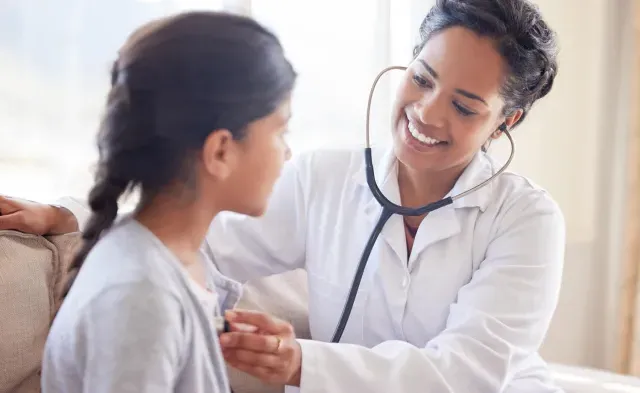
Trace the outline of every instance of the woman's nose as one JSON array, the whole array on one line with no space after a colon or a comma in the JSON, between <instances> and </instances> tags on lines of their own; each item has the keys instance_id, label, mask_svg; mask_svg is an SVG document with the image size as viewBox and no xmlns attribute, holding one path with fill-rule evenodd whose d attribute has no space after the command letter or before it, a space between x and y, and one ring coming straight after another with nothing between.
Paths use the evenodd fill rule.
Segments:
<instances>
[{"instance_id":1,"label":"woman's nose","mask_svg":"<svg viewBox=\"0 0 640 393\"><path fill-rule=\"evenodd\" d=\"M416 114L421 122L426 125L430 125L436 127L440 127L444 125L446 112L445 100L438 95L431 95L421 99L414 104L414 109Z\"/></svg>"}]
</instances>

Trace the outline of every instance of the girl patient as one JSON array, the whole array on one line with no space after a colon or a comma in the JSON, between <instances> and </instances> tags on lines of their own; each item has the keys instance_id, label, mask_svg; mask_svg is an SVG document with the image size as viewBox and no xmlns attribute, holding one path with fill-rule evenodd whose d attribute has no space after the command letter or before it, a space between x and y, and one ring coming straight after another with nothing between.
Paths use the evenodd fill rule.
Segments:
<instances>
[{"instance_id":1,"label":"girl patient","mask_svg":"<svg viewBox=\"0 0 640 393\"><path fill-rule=\"evenodd\" d=\"M123 46L112 68L111 86L98 136L99 162L95 183L88 198L93 213L84 233L84 244L72 265L80 269L53 324L47 343L43 363L42 385L44 393L173 392L225 392L229 389L215 325L219 309L212 281L212 264L205 261L199 250L211 222L219 211L230 211L257 217L265 210L273 185L290 153L284 137L290 115L289 98L296 76L276 37L248 18L213 12L192 12L149 23L134 32ZM115 223L120 195L135 190L142 196L136 211Z\"/></svg>"}]
</instances>

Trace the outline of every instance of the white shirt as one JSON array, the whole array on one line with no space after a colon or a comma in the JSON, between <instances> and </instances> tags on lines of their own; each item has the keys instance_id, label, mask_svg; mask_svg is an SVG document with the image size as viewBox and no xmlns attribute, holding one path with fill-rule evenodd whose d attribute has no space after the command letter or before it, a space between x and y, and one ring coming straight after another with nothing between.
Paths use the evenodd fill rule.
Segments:
<instances>
[{"instance_id":1,"label":"white shirt","mask_svg":"<svg viewBox=\"0 0 640 393\"><path fill-rule=\"evenodd\" d=\"M200 283L197 282L189 275L187 282L190 289L195 294L201 305L204 313L216 330L216 334L219 327L218 325L223 321L219 306L219 300L214 288L210 288L210 286L214 286L207 283L207 288L202 287ZM210 265L210 264L207 260L207 264Z\"/></svg>"},{"instance_id":2,"label":"white shirt","mask_svg":"<svg viewBox=\"0 0 640 393\"><path fill-rule=\"evenodd\" d=\"M321 151L300 155L286 165L263 218L252 218L229 213L219 215L212 223L204 249L224 275L240 282L303 267L308 274L310 328L313 340L300 340L302 355L301 393L390 393L430 392L441 393L503 392L514 393L547 393L560 391L550 383L546 366L537 353L547 331L558 299L564 255L565 227L561 211L549 195L524 177L505 172L485 187L429 215L421 223L408 259L403 219L394 215L384 228L371 254L350 318L340 344L328 344L338 323L360 256L382 209L367 187L363 151ZM381 189L391 201L400 204L396 161L390 152L374 151L375 175ZM490 177L498 168L486 154L479 153L460 177L449 195L459 194ZM223 307L238 296L238 285L218 277L217 288Z\"/></svg>"}]
</instances>

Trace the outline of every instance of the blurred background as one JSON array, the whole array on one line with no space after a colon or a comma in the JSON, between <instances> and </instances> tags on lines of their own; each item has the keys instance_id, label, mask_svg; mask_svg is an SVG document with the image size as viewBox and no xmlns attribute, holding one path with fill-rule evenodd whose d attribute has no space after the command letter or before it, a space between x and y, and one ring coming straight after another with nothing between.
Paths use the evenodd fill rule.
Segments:
<instances>
[{"instance_id":1,"label":"blurred background","mask_svg":"<svg viewBox=\"0 0 640 393\"><path fill-rule=\"evenodd\" d=\"M108 73L119 46L137 25L159 16L190 9L224 9L252 15L273 29L281 38L286 51L301 76L294 98L291 144L295 152L326 146L363 146L366 101L373 78L384 66L409 63L419 24L434 0L0 0L0 193L47 202L66 195L84 197L91 182L91 170L96 154L93 142L108 86ZM559 75L552 93L535 107L525 123L515 131L517 150L512 169L529 177L550 191L565 212L568 236L564 283L560 303L542 354L550 361L640 374L640 309L638 275L640 260L640 101L640 2L636 0L536 0L550 24L558 31L561 49ZM394 75L382 80L374 101L373 130L376 145L388 142L388 109L393 98ZM506 158L506 143L496 143L490 151L500 159Z\"/></svg>"}]
</instances>

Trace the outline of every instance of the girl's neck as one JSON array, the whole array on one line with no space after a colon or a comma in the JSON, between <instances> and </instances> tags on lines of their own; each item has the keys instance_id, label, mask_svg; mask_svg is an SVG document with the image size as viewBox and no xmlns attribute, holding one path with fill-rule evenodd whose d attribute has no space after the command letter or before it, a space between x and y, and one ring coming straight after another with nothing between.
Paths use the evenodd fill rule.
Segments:
<instances>
[{"instance_id":1,"label":"girl's neck","mask_svg":"<svg viewBox=\"0 0 640 393\"><path fill-rule=\"evenodd\" d=\"M199 262L199 251L207 233L212 221L219 211L211 206L200 202L198 200L188 203L173 196L165 196L161 195L154 198L135 213L136 220L146 227L187 267Z\"/></svg>"}]
</instances>

